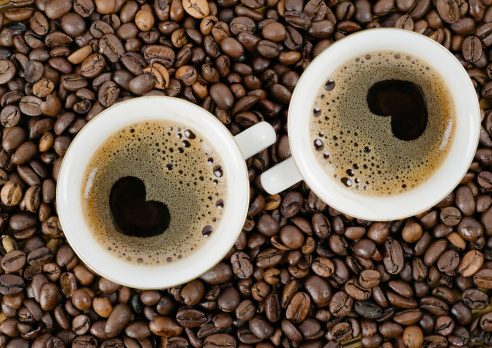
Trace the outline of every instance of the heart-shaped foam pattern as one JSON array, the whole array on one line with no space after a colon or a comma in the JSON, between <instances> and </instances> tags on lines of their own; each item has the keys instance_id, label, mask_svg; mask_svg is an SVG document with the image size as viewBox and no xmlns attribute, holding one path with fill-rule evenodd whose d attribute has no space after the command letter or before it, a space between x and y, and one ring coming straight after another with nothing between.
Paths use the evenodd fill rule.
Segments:
<instances>
[{"instance_id":1,"label":"heart-shaped foam pattern","mask_svg":"<svg viewBox=\"0 0 492 348\"><path fill-rule=\"evenodd\" d=\"M393 134L400 140L409 141L419 138L425 130L428 117L425 97L421 87L412 82L399 80L385 80L375 83L369 90L367 96L367 101L369 108L374 114L382 116L391 116L391 125Z\"/></svg>"},{"instance_id":2,"label":"heart-shaped foam pattern","mask_svg":"<svg viewBox=\"0 0 492 348\"><path fill-rule=\"evenodd\" d=\"M110 209L113 223L118 232L122 233L129 236L140 237L152 237L163 233L168 227L171 219L169 210L165 204L157 201L147 201L145 184L139 178L128 176L119 179L112 187L110 194Z\"/></svg>"}]
</instances>

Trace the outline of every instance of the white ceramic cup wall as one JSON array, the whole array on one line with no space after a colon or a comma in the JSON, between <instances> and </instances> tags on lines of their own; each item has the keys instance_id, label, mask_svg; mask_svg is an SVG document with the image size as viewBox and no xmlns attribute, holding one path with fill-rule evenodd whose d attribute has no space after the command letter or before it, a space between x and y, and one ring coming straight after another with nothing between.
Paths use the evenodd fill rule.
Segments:
<instances>
[{"instance_id":1,"label":"white ceramic cup wall","mask_svg":"<svg viewBox=\"0 0 492 348\"><path fill-rule=\"evenodd\" d=\"M95 272L115 282L132 287L145 288L166 288L187 282L201 275L218 263L232 247L242 229L249 206L249 182L245 160L275 142L276 136L274 129L266 122L259 123L234 137L221 122L205 110L189 102L180 99L168 97L142 97L122 102L103 111L83 128L72 142L65 156L58 176L56 201L59 219L66 238L79 258ZM159 266L148 266L129 263L112 255L97 242L86 223L81 198L82 186L87 165L92 156L99 147L112 134L128 125L147 120L168 120L186 125L202 134L212 145L223 160L227 181L227 189L226 204L220 225L212 234L203 246L193 254L179 261Z\"/></svg>"},{"instance_id":2,"label":"white ceramic cup wall","mask_svg":"<svg viewBox=\"0 0 492 348\"><path fill-rule=\"evenodd\" d=\"M438 43L422 35L409 31L397 29L372 29L356 33L334 43L314 59L302 75L293 93L289 109L288 122L288 133L292 157L263 173L261 177L262 186L269 194L275 194L302 180L326 203L337 210L354 217L370 220L388 221L400 219L417 214L435 205L453 190L465 174L474 156L478 142L480 126L480 110L475 90L464 68L452 54ZM377 50L390 50L419 58L427 63L443 77L451 92L456 106L456 135L448 156L433 176L416 188L405 193L387 197L373 197L356 193L345 188L330 176L315 157L309 130L314 100L319 90L326 82L334 70L349 59Z\"/></svg>"}]
</instances>

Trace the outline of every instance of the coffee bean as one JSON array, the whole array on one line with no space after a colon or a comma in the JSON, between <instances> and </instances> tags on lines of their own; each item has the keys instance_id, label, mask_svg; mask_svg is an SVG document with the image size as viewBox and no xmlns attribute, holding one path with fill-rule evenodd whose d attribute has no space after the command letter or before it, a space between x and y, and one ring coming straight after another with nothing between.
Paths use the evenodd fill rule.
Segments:
<instances>
[{"instance_id":1,"label":"coffee bean","mask_svg":"<svg viewBox=\"0 0 492 348\"><path fill-rule=\"evenodd\" d=\"M176 317L177 322L184 327L190 328L197 327L207 322L206 314L198 310L192 309L182 309L177 312Z\"/></svg>"},{"instance_id":2,"label":"coffee bean","mask_svg":"<svg viewBox=\"0 0 492 348\"><path fill-rule=\"evenodd\" d=\"M483 235L483 227L479 222L472 218L468 217L464 217L458 226L458 232L463 239L470 242L474 242Z\"/></svg>"},{"instance_id":3,"label":"coffee bean","mask_svg":"<svg viewBox=\"0 0 492 348\"><path fill-rule=\"evenodd\" d=\"M131 319L131 312L128 306L124 304L117 304L114 308L109 317L105 326L104 330L108 337L113 337L119 334L127 325Z\"/></svg>"},{"instance_id":4,"label":"coffee bean","mask_svg":"<svg viewBox=\"0 0 492 348\"><path fill-rule=\"evenodd\" d=\"M156 316L149 322L149 327L152 333L158 336L169 337L180 335L183 331L183 327L176 323L173 319L161 316Z\"/></svg>"},{"instance_id":5,"label":"coffee bean","mask_svg":"<svg viewBox=\"0 0 492 348\"><path fill-rule=\"evenodd\" d=\"M454 1L441 0L437 0L437 10L443 21L447 23L456 23L460 18L460 11L458 3Z\"/></svg>"},{"instance_id":6,"label":"coffee bean","mask_svg":"<svg viewBox=\"0 0 492 348\"><path fill-rule=\"evenodd\" d=\"M181 294L185 304L190 306L198 304L202 298L205 291L203 284L200 280L196 280L189 283L182 289ZM157 302L160 298L160 294L159 297L156 296Z\"/></svg>"},{"instance_id":7,"label":"coffee bean","mask_svg":"<svg viewBox=\"0 0 492 348\"><path fill-rule=\"evenodd\" d=\"M449 251L444 252L439 258L437 263L438 267L441 272L448 272L453 270L457 267L460 262L460 258L457 252L451 250L447 250Z\"/></svg>"},{"instance_id":8,"label":"coffee bean","mask_svg":"<svg viewBox=\"0 0 492 348\"><path fill-rule=\"evenodd\" d=\"M352 308L354 302L353 298L349 296L346 292L342 291L338 291L340 292L335 293L330 301L329 307L330 311L334 316L339 317L344 317L349 313Z\"/></svg>"},{"instance_id":9,"label":"coffee bean","mask_svg":"<svg viewBox=\"0 0 492 348\"><path fill-rule=\"evenodd\" d=\"M391 274L397 274L401 272L404 266L403 253L401 246L396 240L388 238L388 239L384 244L385 249L384 264L387 271Z\"/></svg>"},{"instance_id":10,"label":"coffee bean","mask_svg":"<svg viewBox=\"0 0 492 348\"><path fill-rule=\"evenodd\" d=\"M125 50L121 42L118 37L113 34L106 34L100 39L99 44L100 49L106 58L111 62L115 63L125 54Z\"/></svg>"},{"instance_id":11,"label":"coffee bean","mask_svg":"<svg viewBox=\"0 0 492 348\"><path fill-rule=\"evenodd\" d=\"M246 253L242 252L235 252L231 257L232 270L237 277L241 279L245 279L251 276L253 272L253 267L249 257Z\"/></svg>"},{"instance_id":12,"label":"coffee bean","mask_svg":"<svg viewBox=\"0 0 492 348\"><path fill-rule=\"evenodd\" d=\"M383 309L376 304L370 301L356 301L354 308L355 312L361 316L368 319L376 319L380 318L383 314Z\"/></svg>"},{"instance_id":13,"label":"coffee bean","mask_svg":"<svg viewBox=\"0 0 492 348\"><path fill-rule=\"evenodd\" d=\"M483 269L479 271L473 276L473 280L474 284L481 288L487 289L491 289L492 287L492 271L488 269Z\"/></svg>"},{"instance_id":14,"label":"coffee bean","mask_svg":"<svg viewBox=\"0 0 492 348\"><path fill-rule=\"evenodd\" d=\"M257 43L257 49L259 54L266 58L276 58L279 54L279 48L278 44L272 41L268 40L262 40Z\"/></svg>"},{"instance_id":15,"label":"coffee bean","mask_svg":"<svg viewBox=\"0 0 492 348\"><path fill-rule=\"evenodd\" d=\"M23 252L19 250L14 250L5 254L1 261L1 266L5 271L10 272L14 272L19 270L24 267L24 266L26 262L26 254Z\"/></svg>"},{"instance_id":16,"label":"coffee bean","mask_svg":"<svg viewBox=\"0 0 492 348\"><path fill-rule=\"evenodd\" d=\"M143 74L132 79L129 83L129 89L134 93L138 95L144 94L150 91L154 86L154 80L151 74ZM115 103L119 93L119 90L114 83L110 87L104 94L111 93L112 97L111 96L111 101L102 102L101 97L99 99L102 105ZM103 90L104 85L103 84L100 91ZM108 81L104 84L112 83ZM115 87L116 88L118 92L115 91Z\"/></svg>"},{"instance_id":17,"label":"coffee bean","mask_svg":"<svg viewBox=\"0 0 492 348\"><path fill-rule=\"evenodd\" d=\"M414 325L413 326L409 326L404 330L403 335L403 339L406 346L410 348L414 348L421 347L424 339L422 331L418 326Z\"/></svg>"},{"instance_id":18,"label":"coffee bean","mask_svg":"<svg viewBox=\"0 0 492 348\"><path fill-rule=\"evenodd\" d=\"M332 295L331 289L329 283L324 279L318 276L312 276L307 279L305 283L305 287L307 291L310 295L314 303L319 307L325 307L329 305Z\"/></svg>"},{"instance_id":19,"label":"coffee bean","mask_svg":"<svg viewBox=\"0 0 492 348\"><path fill-rule=\"evenodd\" d=\"M44 10L46 14L47 17L51 19L56 19L60 18L71 10L72 7L72 3L70 2L65 1L61 0L51 0L46 3L46 6Z\"/></svg>"},{"instance_id":20,"label":"coffee bean","mask_svg":"<svg viewBox=\"0 0 492 348\"><path fill-rule=\"evenodd\" d=\"M465 277L469 277L473 275L480 270L483 264L484 260L483 254L477 250L471 250L463 256L458 266L458 270L461 274L461 275Z\"/></svg>"},{"instance_id":21,"label":"coffee bean","mask_svg":"<svg viewBox=\"0 0 492 348\"><path fill-rule=\"evenodd\" d=\"M222 334L218 333L220 334L214 334L206 337L205 341L204 342L204 347L210 348L229 347L234 347L236 346L236 342L234 338L230 335L226 334Z\"/></svg>"},{"instance_id":22,"label":"coffee bean","mask_svg":"<svg viewBox=\"0 0 492 348\"><path fill-rule=\"evenodd\" d=\"M7 182L2 188L0 192L1 202L7 206L14 206L18 204L21 200L23 195L22 188L17 184L13 182Z\"/></svg>"},{"instance_id":23,"label":"coffee bean","mask_svg":"<svg viewBox=\"0 0 492 348\"><path fill-rule=\"evenodd\" d=\"M298 323L302 322L305 318L309 310L310 304L310 297L306 293L300 292L295 294L287 307L286 312L286 318L293 321L294 323Z\"/></svg>"},{"instance_id":24,"label":"coffee bean","mask_svg":"<svg viewBox=\"0 0 492 348\"><path fill-rule=\"evenodd\" d=\"M357 300L368 300L371 295L371 290L366 288L362 287L358 280L354 279L352 279L345 283L345 289L346 293L352 297Z\"/></svg>"},{"instance_id":25,"label":"coffee bean","mask_svg":"<svg viewBox=\"0 0 492 348\"><path fill-rule=\"evenodd\" d=\"M183 7L186 12L191 16L195 18L203 18L208 16L210 12L209 6L207 2L203 0L185 0L183 3Z\"/></svg>"},{"instance_id":26,"label":"coffee bean","mask_svg":"<svg viewBox=\"0 0 492 348\"><path fill-rule=\"evenodd\" d=\"M42 100L39 98L35 96L26 96L21 99L21 100L19 104L19 108L21 112L29 116L41 116L42 112L40 107Z\"/></svg>"}]
</instances>

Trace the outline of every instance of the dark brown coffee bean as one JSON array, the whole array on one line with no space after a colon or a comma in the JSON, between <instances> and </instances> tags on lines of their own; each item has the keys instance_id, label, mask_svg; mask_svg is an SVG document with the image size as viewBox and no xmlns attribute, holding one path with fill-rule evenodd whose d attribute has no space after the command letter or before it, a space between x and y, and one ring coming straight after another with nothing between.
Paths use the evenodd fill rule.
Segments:
<instances>
[{"instance_id":1,"label":"dark brown coffee bean","mask_svg":"<svg viewBox=\"0 0 492 348\"><path fill-rule=\"evenodd\" d=\"M257 337L260 339L265 339L270 338L273 334L274 332L274 328L272 324L262 316L256 316L249 321L249 328L252 333Z\"/></svg>"},{"instance_id":2,"label":"dark brown coffee bean","mask_svg":"<svg viewBox=\"0 0 492 348\"><path fill-rule=\"evenodd\" d=\"M232 335L221 333L217 333L219 334L213 334L209 336L206 337L204 341L204 347L209 348L230 347L235 347L236 345L236 341Z\"/></svg>"},{"instance_id":3,"label":"dark brown coffee bean","mask_svg":"<svg viewBox=\"0 0 492 348\"><path fill-rule=\"evenodd\" d=\"M149 326L151 332L158 336L170 337L180 335L183 330L182 326L175 322L173 319L161 316L156 316L150 321Z\"/></svg>"},{"instance_id":4,"label":"dark brown coffee bean","mask_svg":"<svg viewBox=\"0 0 492 348\"><path fill-rule=\"evenodd\" d=\"M310 276L305 282L305 288L310 295L314 303L320 308L328 306L330 302L332 295L331 289L329 283L325 279L318 276Z\"/></svg>"},{"instance_id":5,"label":"dark brown coffee bean","mask_svg":"<svg viewBox=\"0 0 492 348\"><path fill-rule=\"evenodd\" d=\"M131 319L131 312L130 308L126 305L121 303L115 306L108 319L104 330L108 337L113 337L119 334L127 325Z\"/></svg>"},{"instance_id":6,"label":"dark brown coffee bean","mask_svg":"<svg viewBox=\"0 0 492 348\"><path fill-rule=\"evenodd\" d=\"M115 63L124 55L125 51L123 45L118 37L113 34L106 34L100 39L99 44L100 49L106 58L111 62Z\"/></svg>"},{"instance_id":7,"label":"dark brown coffee bean","mask_svg":"<svg viewBox=\"0 0 492 348\"><path fill-rule=\"evenodd\" d=\"M73 9L81 16L85 18L90 17L94 11L95 10L95 6L92 0L75 0L73 4Z\"/></svg>"},{"instance_id":8,"label":"dark brown coffee bean","mask_svg":"<svg viewBox=\"0 0 492 348\"><path fill-rule=\"evenodd\" d=\"M388 273L393 274L397 274L402 271L404 266L403 251L399 242L394 239L389 238L384 244L385 249L384 260L384 265Z\"/></svg>"},{"instance_id":9,"label":"dark brown coffee bean","mask_svg":"<svg viewBox=\"0 0 492 348\"><path fill-rule=\"evenodd\" d=\"M329 308L331 313L336 317L343 317L347 315L351 310L354 302L353 298L348 295L345 291L340 291L335 293L330 301Z\"/></svg>"},{"instance_id":10,"label":"dark brown coffee bean","mask_svg":"<svg viewBox=\"0 0 492 348\"><path fill-rule=\"evenodd\" d=\"M0 84L5 84L12 80L14 77L16 73L16 68L14 64L9 60L0 60Z\"/></svg>"},{"instance_id":11,"label":"dark brown coffee bean","mask_svg":"<svg viewBox=\"0 0 492 348\"><path fill-rule=\"evenodd\" d=\"M23 252L19 250L14 250L9 252L4 255L1 261L1 266L5 271L10 272L14 272L19 270L24 267L24 266L26 262L26 254Z\"/></svg>"},{"instance_id":12,"label":"dark brown coffee bean","mask_svg":"<svg viewBox=\"0 0 492 348\"><path fill-rule=\"evenodd\" d=\"M460 261L460 258L457 252L450 250L449 250L445 252L439 257L437 264L438 267L441 272L448 272L454 270L458 265Z\"/></svg>"},{"instance_id":13,"label":"dark brown coffee bean","mask_svg":"<svg viewBox=\"0 0 492 348\"><path fill-rule=\"evenodd\" d=\"M84 88L88 85L88 81L83 77L78 75L72 74L74 75L66 75L62 76L61 80L61 84L62 82L64 88L70 91L76 91L82 88Z\"/></svg>"},{"instance_id":14,"label":"dark brown coffee bean","mask_svg":"<svg viewBox=\"0 0 492 348\"><path fill-rule=\"evenodd\" d=\"M184 327L192 328L197 327L207 322L206 314L201 311L190 308L185 309L181 309L177 312L176 317L177 322Z\"/></svg>"},{"instance_id":15,"label":"dark brown coffee bean","mask_svg":"<svg viewBox=\"0 0 492 348\"><path fill-rule=\"evenodd\" d=\"M460 186L456 191L456 196L455 201L457 206L461 211L464 215L468 216L472 215L475 211L476 207L475 200L473 193L468 186Z\"/></svg>"},{"instance_id":16,"label":"dark brown coffee bean","mask_svg":"<svg viewBox=\"0 0 492 348\"><path fill-rule=\"evenodd\" d=\"M233 107L234 102L234 98L230 89L225 85L221 83L214 83L210 88L210 95L213 100L221 109L227 110Z\"/></svg>"},{"instance_id":17,"label":"dark brown coffee bean","mask_svg":"<svg viewBox=\"0 0 492 348\"><path fill-rule=\"evenodd\" d=\"M26 96L21 99L21 100L19 104L19 107L22 113L27 115L30 116L41 116L42 112L40 107L42 100L39 98L35 96Z\"/></svg>"},{"instance_id":18,"label":"dark brown coffee bean","mask_svg":"<svg viewBox=\"0 0 492 348\"><path fill-rule=\"evenodd\" d=\"M306 317L309 310L310 304L310 297L307 293L300 292L295 294L287 307L286 312L286 318L294 322L295 323L299 323L303 321Z\"/></svg>"},{"instance_id":19,"label":"dark brown coffee bean","mask_svg":"<svg viewBox=\"0 0 492 348\"><path fill-rule=\"evenodd\" d=\"M144 56L145 60L150 63L155 62L161 63L163 65L168 69L172 67L175 59L175 55L174 51L170 48L165 46L155 45L150 45L145 49Z\"/></svg>"},{"instance_id":20,"label":"dark brown coffee bean","mask_svg":"<svg viewBox=\"0 0 492 348\"><path fill-rule=\"evenodd\" d=\"M243 252L238 251L234 253L231 257L231 261L232 269L234 273L238 278L242 279L246 279L250 277L253 273L253 266L251 263L249 255Z\"/></svg>"},{"instance_id":21,"label":"dark brown coffee bean","mask_svg":"<svg viewBox=\"0 0 492 348\"><path fill-rule=\"evenodd\" d=\"M481 288L486 289L491 289L492 287L492 270L488 269L483 269L479 271L473 276L473 280L474 284Z\"/></svg>"},{"instance_id":22,"label":"dark brown coffee bean","mask_svg":"<svg viewBox=\"0 0 492 348\"><path fill-rule=\"evenodd\" d=\"M255 305L249 300L243 300L238 306L235 311L236 316L239 320L243 320L245 321L249 320L254 316L255 312Z\"/></svg>"},{"instance_id":23,"label":"dark brown coffee bean","mask_svg":"<svg viewBox=\"0 0 492 348\"><path fill-rule=\"evenodd\" d=\"M119 96L120 90L116 84L117 83L111 82L113 81L108 81L103 84L99 90L98 97L99 102L104 106L108 107L114 104Z\"/></svg>"},{"instance_id":24,"label":"dark brown coffee bean","mask_svg":"<svg viewBox=\"0 0 492 348\"><path fill-rule=\"evenodd\" d=\"M262 40L258 42L257 47L258 53L267 58L274 58L278 56L280 52L280 49L277 43L274 42L269 40Z\"/></svg>"},{"instance_id":25,"label":"dark brown coffee bean","mask_svg":"<svg viewBox=\"0 0 492 348\"><path fill-rule=\"evenodd\" d=\"M143 74L141 75L136 77L132 79L129 83L129 89L134 93L138 95L140 95L144 94L148 92L153 88L154 88L154 80L151 74ZM116 87L116 84L112 83L115 84L110 88L112 88ZM100 101L104 106L104 102L103 104L100 97ZM102 86L100 92L103 88ZM119 94L119 90L118 88L118 92ZM116 93L116 97L118 96ZM106 82L109 83L111 82Z\"/></svg>"},{"instance_id":26,"label":"dark brown coffee bean","mask_svg":"<svg viewBox=\"0 0 492 348\"><path fill-rule=\"evenodd\" d=\"M447 226L454 226L458 225L461 220L461 212L455 207L445 207L441 212L440 217L442 222Z\"/></svg>"},{"instance_id":27,"label":"dark brown coffee bean","mask_svg":"<svg viewBox=\"0 0 492 348\"><path fill-rule=\"evenodd\" d=\"M456 23L460 18L460 11L458 2L453 0L438 0L437 3L437 10L439 14L443 21L447 23Z\"/></svg>"},{"instance_id":28,"label":"dark brown coffee bean","mask_svg":"<svg viewBox=\"0 0 492 348\"><path fill-rule=\"evenodd\" d=\"M425 253L424 257L424 261L427 266L431 266L434 262L436 262L443 252L446 250L447 246L447 242L445 239L441 239L432 243L429 247Z\"/></svg>"},{"instance_id":29,"label":"dark brown coffee bean","mask_svg":"<svg viewBox=\"0 0 492 348\"><path fill-rule=\"evenodd\" d=\"M42 63L35 61L28 61L24 67L24 79L28 82L32 84L36 82L43 76L44 70Z\"/></svg>"},{"instance_id":30,"label":"dark brown coffee bean","mask_svg":"<svg viewBox=\"0 0 492 348\"><path fill-rule=\"evenodd\" d=\"M468 217L464 217L458 226L458 232L465 240L470 242L474 242L483 235L483 226L476 220L472 218Z\"/></svg>"},{"instance_id":31,"label":"dark brown coffee bean","mask_svg":"<svg viewBox=\"0 0 492 348\"><path fill-rule=\"evenodd\" d=\"M201 280L210 285L218 284L229 281L232 278L233 274L232 270L230 266L222 262L221 262L200 277Z\"/></svg>"},{"instance_id":32,"label":"dark brown coffee bean","mask_svg":"<svg viewBox=\"0 0 492 348\"><path fill-rule=\"evenodd\" d=\"M449 309L448 305L443 301L437 298L432 296L428 296L421 299L419 304L420 308L429 312L436 315L446 315Z\"/></svg>"},{"instance_id":33,"label":"dark brown coffee bean","mask_svg":"<svg viewBox=\"0 0 492 348\"><path fill-rule=\"evenodd\" d=\"M26 163L36 154L37 148L36 144L33 142L29 141L24 143L20 146L18 147L14 153L11 158L12 163L15 164L22 164Z\"/></svg>"},{"instance_id":34,"label":"dark brown coffee bean","mask_svg":"<svg viewBox=\"0 0 492 348\"><path fill-rule=\"evenodd\" d=\"M422 317L422 312L418 309L409 309L397 313L394 315L393 320L397 323L403 325L411 325L417 323Z\"/></svg>"}]
</instances>

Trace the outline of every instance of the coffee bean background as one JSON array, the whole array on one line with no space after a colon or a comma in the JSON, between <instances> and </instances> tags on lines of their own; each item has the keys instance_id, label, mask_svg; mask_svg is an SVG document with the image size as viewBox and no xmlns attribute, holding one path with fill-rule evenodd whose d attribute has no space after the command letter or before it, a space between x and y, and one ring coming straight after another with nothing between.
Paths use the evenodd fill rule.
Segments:
<instances>
[{"instance_id":1,"label":"coffee bean background","mask_svg":"<svg viewBox=\"0 0 492 348\"><path fill-rule=\"evenodd\" d=\"M90 347L243 348L422 347L492 346L492 111L492 0L327 0L157 0L153 1L95 0L7 0L0 14L0 117L2 141L0 155L0 296L1 300L0 347ZM113 104L140 95L165 95L182 97L210 111L235 134L265 119L272 124L278 135L277 143L247 161L251 186L250 209L242 232L226 259L195 281L171 289L144 291L120 286L94 274L78 260L65 240L56 214L55 195L58 170L72 138L97 114ZM296 83L311 60L332 43L356 31L379 27L399 27L426 35L450 50L467 70L480 99L482 126L476 158L458 187L438 205L412 218L387 223L364 221L342 214L324 204L303 182L278 195L268 196L262 189L259 178L263 171L290 156L286 130L287 108Z\"/></svg>"}]
</instances>

